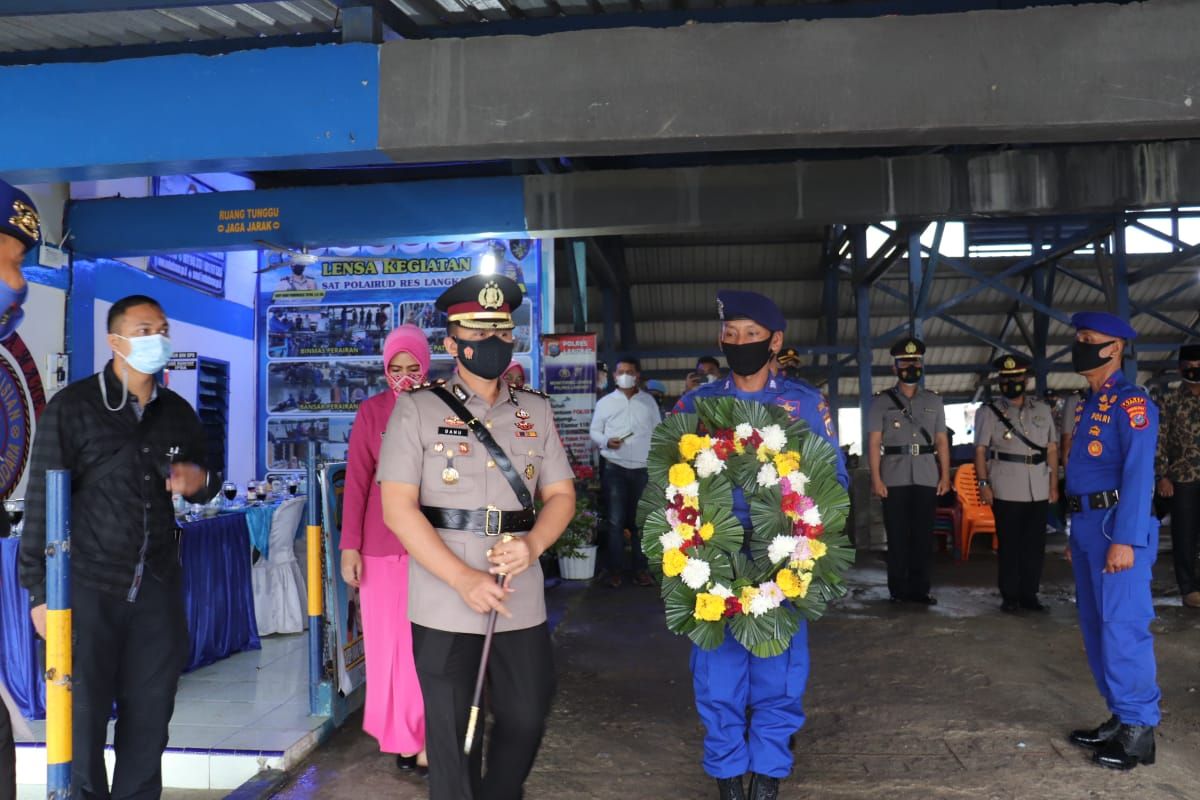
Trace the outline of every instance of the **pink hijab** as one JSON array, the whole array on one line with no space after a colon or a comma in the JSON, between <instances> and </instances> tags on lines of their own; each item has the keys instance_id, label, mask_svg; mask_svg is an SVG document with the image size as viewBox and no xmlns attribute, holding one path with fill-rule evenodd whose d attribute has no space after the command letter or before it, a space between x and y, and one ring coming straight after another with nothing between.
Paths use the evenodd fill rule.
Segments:
<instances>
[{"instance_id":1,"label":"pink hijab","mask_svg":"<svg viewBox=\"0 0 1200 800\"><path fill-rule=\"evenodd\" d=\"M392 360L398 353L405 352L412 356L418 363L421 369L421 381L425 380L428 375L431 357L427 340L424 332L415 325L407 324L394 329L385 340L383 348L383 360L385 375Z\"/></svg>"}]
</instances>

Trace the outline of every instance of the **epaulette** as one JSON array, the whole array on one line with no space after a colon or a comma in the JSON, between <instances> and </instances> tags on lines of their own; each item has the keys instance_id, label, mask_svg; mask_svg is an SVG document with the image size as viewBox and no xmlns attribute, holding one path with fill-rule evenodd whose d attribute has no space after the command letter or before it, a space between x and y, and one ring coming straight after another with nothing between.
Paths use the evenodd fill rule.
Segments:
<instances>
[{"instance_id":1,"label":"epaulette","mask_svg":"<svg viewBox=\"0 0 1200 800\"><path fill-rule=\"evenodd\" d=\"M408 392L416 392L446 385L445 379L438 379L432 382L427 381L417 386L412 387Z\"/></svg>"},{"instance_id":2,"label":"epaulette","mask_svg":"<svg viewBox=\"0 0 1200 800\"><path fill-rule=\"evenodd\" d=\"M540 397L549 400L550 396L544 392L525 386L516 387L517 392L518 391L529 393Z\"/></svg>"}]
</instances>

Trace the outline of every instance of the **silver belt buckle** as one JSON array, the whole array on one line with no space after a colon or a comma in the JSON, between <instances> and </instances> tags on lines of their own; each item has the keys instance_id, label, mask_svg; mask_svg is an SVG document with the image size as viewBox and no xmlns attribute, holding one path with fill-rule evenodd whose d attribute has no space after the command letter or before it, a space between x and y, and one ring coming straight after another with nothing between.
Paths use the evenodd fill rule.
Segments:
<instances>
[{"instance_id":1,"label":"silver belt buckle","mask_svg":"<svg viewBox=\"0 0 1200 800\"><path fill-rule=\"evenodd\" d=\"M497 536L501 534L502 517L503 512L494 506L489 505L485 511L485 521L484 534L487 536ZM493 529L492 523L494 513L495 524Z\"/></svg>"},{"instance_id":2,"label":"silver belt buckle","mask_svg":"<svg viewBox=\"0 0 1200 800\"><path fill-rule=\"evenodd\" d=\"M920 456L920 445L916 444L911 444L913 445L909 445L909 451L911 456Z\"/></svg>"}]
</instances>

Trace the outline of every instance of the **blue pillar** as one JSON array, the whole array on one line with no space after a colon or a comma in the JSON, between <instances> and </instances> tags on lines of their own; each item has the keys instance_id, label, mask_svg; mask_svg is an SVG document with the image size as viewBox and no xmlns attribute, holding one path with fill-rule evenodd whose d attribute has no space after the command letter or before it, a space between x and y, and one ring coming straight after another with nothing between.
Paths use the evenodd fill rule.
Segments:
<instances>
[{"instance_id":1,"label":"blue pillar","mask_svg":"<svg viewBox=\"0 0 1200 800\"><path fill-rule=\"evenodd\" d=\"M46 547L47 573L46 698L47 800L68 800L71 796L71 772L73 731L71 682L72 674L72 619L70 581L70 472L66 470L51 470L46 472Z\"/></svg>"}]
</instances>

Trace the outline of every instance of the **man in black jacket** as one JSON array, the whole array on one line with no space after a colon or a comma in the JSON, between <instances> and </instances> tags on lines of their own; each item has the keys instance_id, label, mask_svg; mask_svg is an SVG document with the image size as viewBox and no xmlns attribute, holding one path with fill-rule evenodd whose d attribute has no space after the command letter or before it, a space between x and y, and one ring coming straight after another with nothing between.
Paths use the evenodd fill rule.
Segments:
<instances>
[{"instance_id":1,"label":"man in black jacket","mask_svg":"<svg viewBox=\"0 0 1200 800\"><path fill-rule=\"evenodd\" d=\"M189 403L154 381L171 354L167 320L159 304L150 297L132 296L116 302L108 313L108 341L114 356L102 372L67 386L48 403L36 429L20 557L20 580L30 593L34 626L45 637L45 471L62 468L71 472L71 582L74 637L73 666L73 797L79 800L146 800L161 796L161 755L166 746L179 676L188 656L188 639L180 579L178 534L171 496L177 493L192 502L205 502L215 495L221 482L205 470L204 432ZM117 711L115 738L116 764L110 793L103 759L107 724L115 700Z\"/></svg>"}]
</instances>

